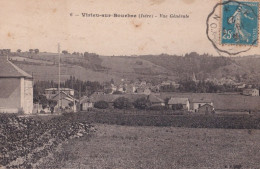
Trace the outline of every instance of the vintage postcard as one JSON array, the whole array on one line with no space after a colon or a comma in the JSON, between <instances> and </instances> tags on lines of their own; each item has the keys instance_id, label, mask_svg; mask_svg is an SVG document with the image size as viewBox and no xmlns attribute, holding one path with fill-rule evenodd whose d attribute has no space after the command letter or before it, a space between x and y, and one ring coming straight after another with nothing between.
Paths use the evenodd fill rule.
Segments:
<instances>
[{"instance_id":1,"label":"vintage postcard","mask_svg":"<svg viewBox=\"0 0 260 169\"><path fill-rule=\"evenodd\" d=\"M260 95L260 49L259 42L260 0L0 0L0 38L0 168L52 168L77 169L112 168L137 169L204 168L218 168L240 169L259 168L260 164Z\"/></svg>"}]
</instances>

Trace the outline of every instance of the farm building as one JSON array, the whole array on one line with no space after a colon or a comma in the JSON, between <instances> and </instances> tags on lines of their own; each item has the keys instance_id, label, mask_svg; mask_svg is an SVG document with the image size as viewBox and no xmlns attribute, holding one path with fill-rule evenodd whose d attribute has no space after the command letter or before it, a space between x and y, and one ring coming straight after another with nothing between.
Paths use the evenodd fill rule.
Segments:
<instances>
[{"instance_id":1,"label":"farm building","mask_svg":"<svg viewBox=\"0 0 260 169\"><path fill-rule=\"evenodd\" d=\"M85 96L83 96L80 100L80 111L88 110L92 108L93 108L93 103L89 97Z\"/></svg>"},{"instance_id":2,"label":"farm building","mask_svg":"<svg viewBox=\"0 0 260 169\"><path fill-rule=\"evenodd\" d=\"M199 107L198 109L198 113L208 114L213 112L214 111L214 107L212 105L208 104L204 104L204 105Z\"/></svg>"},{"instance_id":3,"label":"farm building","mask_svg":"<svg viewBox=\"0 0 260 169\"><path fill-rule=\"evenodd\" d=\"M182 105L182 107L184 110L188 110L189 112L190 108L190 103L188 98L177 98L171 97L168 102L169 109L170 108L174 108L175 106Z\"/></svg>"},{"instance_id":4,"label":"farm building","mask_svg":"<svg viewBox=\"0 0 260 169\"><path fill-rule=\"evenodd\" d=\"M31 114L33 109L33 80L32 76L27 73L15 65L6 58L1 58L0 61L0 112L3 113L14 113L23 112L26 114Z\"/></svg>"},{"instance_id":5,"label":"farm building","mask_svg":"<svg viewBox=\"0 0 260 169\"><path fill-rule=\"evenodd\" d=\"M146 98L148 98L152 105L153 106L165 106L165 104L164 100L160 98L153 94L151 94Z\"/></svg>"},{"instance_id":6,"label":"farm building","mask_svg":"<svg viewBox=\"0 0 260 169\"><path fill-rule=\"evenodd\" d=\"M44 90L46 98L49 99L53 97L59 93L59 92L58 88L47 88L49 89L45 89L45 92ZM69 95L74 96L74 91L75 93L74 89L66 88L60 88L60 92L64 92Z\"/></svg>"},{"instance_id":7,"label":"farm building","mask_svg":"<svg viewBox=\"0 0 260 169\"><path fill-rule=\"evenodd\" d=\"M130 85L126 85L125 88L126 89L125 92L129 94L132 94L136 92L136 87L132 84L128 84Z\"/></svg>"},{"instance_id":8,"label":"farm building","mask_svg":"<svg viewBox=\"0 0 260 169\"><path fill-rule=\"evenodd\" d=\"M250 96L259 96L259 90L257 89L246 89L244 90L243 91L243 95Z\"/></svg>"},{"instance_id":9,"label":"farm building","mask_svg":"<svg viewBox=\"0 0 260 169\"><path fill-rule=\"evenodd\" d=\"M62 107L64 109L73 109L71 110L76 111L76 103L79 101L72 96L63 91L60 92L60 97L58 93L54 96L51 98L50 99L50 100L54 100L57 101L57 107L59 104L61 108Z\"/></svg>"},{"instance_id":10,"label":"farm building","mask_svg":"<svg viewBox=\"0 0 260 169\"><path fill-rule=\"evenodd\" d=\"M148 88L140 87L136 89L136 93L141 94L150 95L151 94L151 90Z\"/></svg>"},{"instance_id":11,"label":"farm building","mask_svg":"<svg viewBox=\"0 0 260 169\"><path fill-rule=\"evenodd\" d=\"M198 112L200 107L201 107L207 104L212 106L213 108L213 102L211 100L202 98L203 99L199 99L195 98L192 100L191 108L194 112Z\"/></svg>"}]
</instances>

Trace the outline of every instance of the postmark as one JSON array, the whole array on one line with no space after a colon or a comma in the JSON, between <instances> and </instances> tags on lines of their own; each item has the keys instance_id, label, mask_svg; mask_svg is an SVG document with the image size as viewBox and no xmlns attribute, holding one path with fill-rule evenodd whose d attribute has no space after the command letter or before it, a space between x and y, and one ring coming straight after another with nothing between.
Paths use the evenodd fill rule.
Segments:
<instances>
[{"instance_id":1,"label":"postmark","mask_svg":"<svg viewBox=\"0 0 260 169\"><path fill-rule=\"evenodd\" d=\"M253 47L257 47L259 43L258 41L259 37L259 5L260 1L256 0L241 0L237 1L231 0L222 0L221 2L215 5L212 11L208 16L207 21L207 31L206 29L207 36L216 50L220 53L224 53L230 55L234 55L249 51Z\"/></svg>"}]
</instances>

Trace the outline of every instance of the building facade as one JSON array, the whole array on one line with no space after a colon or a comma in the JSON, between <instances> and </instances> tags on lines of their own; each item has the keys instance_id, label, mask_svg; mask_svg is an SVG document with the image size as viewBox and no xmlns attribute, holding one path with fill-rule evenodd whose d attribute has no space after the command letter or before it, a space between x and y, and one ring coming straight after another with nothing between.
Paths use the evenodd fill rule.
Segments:
<instances>
[{"instance_id":1,"label":"building facade","mask_svg":"<svg viewBox=\"0 0 260 169\"><path fill-rule=\"evenodd\" d=\"M244 90L243 91L243 95L250 96L259 96L259 90L257 89L246 89Z\"/></svg>"},{"instance_id":2,"label":"building facade","mask_svg":"<svg viewBox=\"0 0 260 169\"><path fill-rule=\"evenodd\" d=\"M25 72L21 69L15 65L6 58L1 58L0 61L0 112L3 113L18 113L18 112L27 114L31 114L33 110L33 80L32 76Z\"/></svg>"}]
</instances>

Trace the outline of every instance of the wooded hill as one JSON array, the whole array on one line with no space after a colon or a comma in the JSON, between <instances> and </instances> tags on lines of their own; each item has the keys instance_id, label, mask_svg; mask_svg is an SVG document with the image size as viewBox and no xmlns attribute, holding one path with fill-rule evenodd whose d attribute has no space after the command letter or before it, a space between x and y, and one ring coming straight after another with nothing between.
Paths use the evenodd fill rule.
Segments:
<instances>
[{"instance_id":1,"label":"wooded hill","mask_svg":"<svg viewBox=\"0 0 260 169\"><path fill-rule=\"evenodd\" d=\"M85 52L84 54L74 52L73 54L65 53L61 53L61 71L62 75L61 80L64 81L72 76L82 80L97 81L103 82L113 79L119 82L122 78L132 80L140 79L145 80L154 80L160 81L169 79L179 81L185 79L196 77L197 80L214 79L232 79L232 81L258 84L260 80L260 56L240 57L216 57L206 54L200 55L195 52L190 53L183 56L171 55L164 54L158 55L128 56L102 56L92 53ZM20 52L15 52L9 55L13 62L26 71L34 75L35 80L52 80L57 81L58 59L58 54L54 53L38 52L40 53Z\"/></svg>"}]
</instances>

